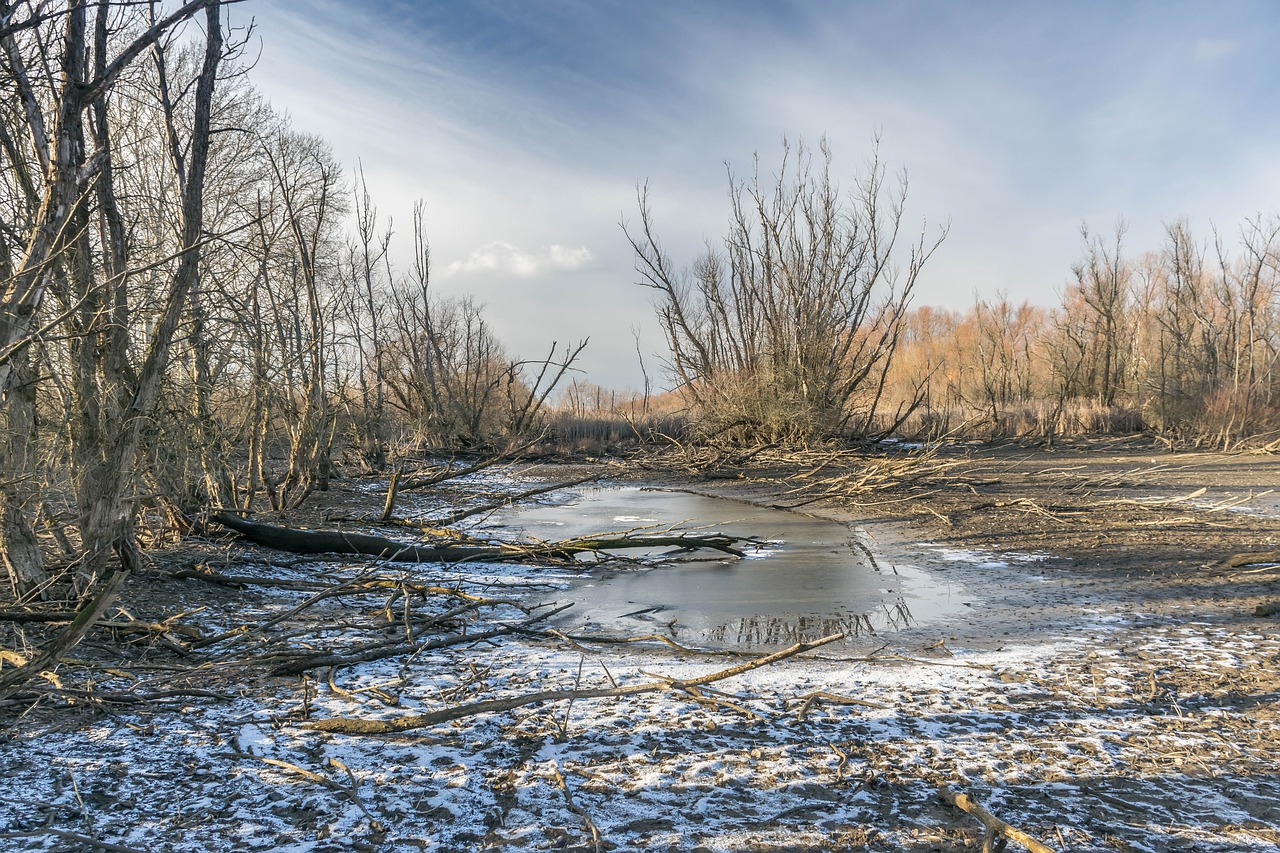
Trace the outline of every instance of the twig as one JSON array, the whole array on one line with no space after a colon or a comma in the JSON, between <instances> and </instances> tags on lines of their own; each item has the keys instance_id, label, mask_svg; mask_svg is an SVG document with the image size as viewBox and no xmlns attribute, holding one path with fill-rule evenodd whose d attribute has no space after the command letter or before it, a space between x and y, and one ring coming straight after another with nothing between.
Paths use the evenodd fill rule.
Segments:
<instances>
[{"instance_id":1,"label":"twig","mask_svg":"<svg viewBox=\"0 0 1280 853\"><path fill-rule=\"evenodd\" d=\"M846 635L838 633L810 642L798 643L784 650L704 676L685 680L667 678L618 688L602 688L579 690L557 690L541 691L508 698L485 700L442 710L388 720L370 720L338 717L312 721L302 724L304 728L343 734L386 734L413 730L481 714L511 710L526 706L573 699L613 698L670 690L682 691L691 695L695 692L691 689L739 675L815 648L843 639Z\"/></svg>"},{"instance_id":2,"label":"twig","mask_svg":"<svg viewBox=\"0 0 1280 853\"><path fill-rule=\"evenodd\" d=\"M567 808L582 819L585 828L590 835L593 850L599 853L603 850L602 837L598 829L588 813L581 807L575 803L566 779L557 764L553 762L551 771L553 779L564 794Z\"/></svg>"}]
</instances>

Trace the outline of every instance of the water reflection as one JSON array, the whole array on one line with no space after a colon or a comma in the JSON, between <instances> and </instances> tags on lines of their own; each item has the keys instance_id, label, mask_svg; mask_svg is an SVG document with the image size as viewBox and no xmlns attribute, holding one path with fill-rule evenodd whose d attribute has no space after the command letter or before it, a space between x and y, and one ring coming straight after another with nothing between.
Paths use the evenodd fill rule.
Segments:
<instances>
[{"instance_id":1,"label":"water reflection","mask_svg":"<svg viewBox=\"0 0 1280 853\"><path fill-rule=\"evenodd\" d=\"M680 524L766 540L770 546L743 560L725 560L719 555L706 559L664 561L661 555L649 555L638 570L612 571L607 568L553 597L575 602L560 624L575 633L594 633L620 637L660 632L684 644L706 647L772 649L839 633L853 639L900 629L954 609L945 589L936 588L927 574L907 567L882 566L844 524L687 493L618 488L589 491L574 503L509 510L491 520L494 524L522 529L526 537L559 539L617 529L620 523L665 526Z\"/></svg>"},{"instance_id":2,"label":"water reflection","mask_svg":"<svg viewBox=\"0 0 1280 853\"><path fill-rule=\"evenodd\" d=\"M782 648L802 642L809 642L841 632L849 639L873 636L879 632L899 630L912 624L910 610L901 598L890 607L885 607L878 613L870 613L835 615L764 615L756 614L727 622L707 632L704 639L717 646L736 646L754 648Z\"/></svg>"}]
</instances>

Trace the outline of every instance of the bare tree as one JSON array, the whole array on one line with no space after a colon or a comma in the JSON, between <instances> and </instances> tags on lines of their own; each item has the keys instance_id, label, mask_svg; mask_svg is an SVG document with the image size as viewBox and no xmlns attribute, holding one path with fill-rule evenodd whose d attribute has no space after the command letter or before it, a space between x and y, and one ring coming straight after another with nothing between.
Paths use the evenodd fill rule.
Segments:
<instances>
[{"instance_id":1,"label":"bare tree","mask_svg":"<svg viewBox=\"0 0 1280 853\"><path fill-rule=\"evenodd\" d=\"M794 152L784 143L782 166L771 179L761 175L759 160L750 182L739 181L730 169L731 219L722 248L711 247L686 270L679 272L658 241L647 186L638 191L640 222L636 229L623 226L635 252L642 283L658 292L658 316L667 336L674 376L696 405L709 430L765 440L841 434L856 419L856 431L869 431L881 403L889 361L900 339L903 318L921 269L945 237L945 229L931 242L923 235L908 248L905 272L894 266L906 192L905 175L894 190L885 190L885 171L876 154L847 197L831 177L831 154L824 139L816 159L802 142Z\"/></svg>"},{"instance_id":2,"label":"bare tree","mask_svg":"<svg viewBox=\"0 0 1280 853\"><path fill-rule=\"evenodd\" d=\"M203 238L201 194L208 146L210 105L223 50L220 1L194 0L164 15L157 4L98 3L4 4L0 37L6 83L20 109L20 133L5 130L5 147L19 169L35 168L45 179L21 181L36 189L17 261L10 266L0 299L0 405L30 406L21 394L10 393L23 365L24 349L34 345L43 329L62 328L72 468L81 539L80 582L87 587L103 572L112 549L120 553L126 568L132 565L132 478L141 432L154 407L177 326L199 263L198 246ZM117 184L116 118L111 109L112 96L129 75L137 73L138 59L202 9L205 13L204 63L192 85L186 170L181 187L182 248L173 259L140 361L131 360L135 270ZM56 315L40 321L48 294L56 301ZM17 137L28 139L30 156L15 156ZM29 414L18 413L16 422L29 421Z\"/></svg>"},{"instance_id":3,"label":"bare tree","mask_svg":"<svg viewBox=\"0 0 1280 853\"><path fill-rule=\"evenodd\" d=\"M1077 298L1087 310L1088 340L1083 351L1087 354L1084 370L1086 385L1085 394L1094 395L1103 406L1114 406L1120 392L1125 389L1129 359L1131 338L1125 334L1130 297L1131 269L1122 256L1123 237L1128 228L1122 219L1115 226L1113 241L1109 247L1100 237L1090 233L1086 224L1080 228L1085 247L1085 257L1073 267L1075 284L1067 299Z\"/></svg>"},{"instance_id":4,"label":"bare tree","mask_svg":"<svg viewBox=\"0 0 1280 853\"><path fill-rule=\"evenodd\" d=\"M85 113L103 102L122 73L161 38L208 6L220 6L218 0L191 0L163 17L154 15L150 25L121 49L107 53L112 45L95 37L94 47L100 51L90 70L88 34L89 8L95 7L95 17L104 29L115 4L102 0L95 4L87 2L51 3L0 3L0 46L3 50L5 85L15 92L22 111L23 128L45 180L39 186L39 202L32 226L24 239L21 258L5 282L0 302L0 407L6 404L13 371L12 357L16 349L27 344L56 266L55 260L66 245L70 219L99 175L108 151L99 148L87 154L83 130Z\"/></svg>"},{"instance_id":5,"label":"bare tree","mask_svg":"<svg viewBox=\"0 0 1280 853\"><path fill-rule=\"evenodd\" d=\"M543 359L522 360L509 357L484 317L482 307L469 298L442 298L432 291L430 248L425 232L424 211L421 202L415 206L413 221L414 260L408 273L393 292L384 363L390 400L400 411L418 440L451 449L491 449L517 438L526 440L541 429L540 419L549 396L568 373L586 345L586 340L570 347L553 343Z\"/></svg>"},{"instance_id":6,"label":"bare tree","mask_svg":"<svg viewBox=\"0 0 1280 853\"><path fill-rule=\"evenodd\" d=\"M387 461L388 425L386 414L386 374L384 341L388 282L390 275L389 249L392 235L391 223L379 234L376 206L370 194L361 169L357 171L354 192L354 235L344 253L344 283L348 289L344 306L356 360L356 378L359 389L359 412L352 420L353 438L366 465L375 470L383 469Z\"/></svg>"}]
</instances>

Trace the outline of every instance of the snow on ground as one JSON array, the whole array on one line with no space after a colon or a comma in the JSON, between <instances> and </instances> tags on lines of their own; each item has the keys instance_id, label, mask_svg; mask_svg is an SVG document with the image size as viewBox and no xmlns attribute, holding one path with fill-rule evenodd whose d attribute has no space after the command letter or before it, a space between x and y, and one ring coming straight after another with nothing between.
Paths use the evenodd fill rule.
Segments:
<instances>
[{"instance_id":1,"label":"snow on ground","mask_svg":"<svg viewBox=\"0 0 1280 853\"><path fill-rule=\"evenodd\" d=\"M396 735L350 736L308 730L306 721L335 717L387 719L542 690L609 687L708 674L748 660L732 655L685 656L662 646L622 646L519 635L313 673L305 678L258 678L229 684L213 661L209 679L233 699L192 699L109 712L37 713L11 723L0 746L0 849L85 850L82 838L147 851L544 850L946 850L981 845L980 825L937 799L939 785L970 791L987 809L1059 850L1280 850L1280 716L1280 633L1272 621L1237 619L1223 609L1190 620L1097 603L1076 609L1075 617L997 648L963 649L941 624L878 638L882 647L828 647L716 683L715 706L673 690L625 698L578 700L492 712ZM462 574L422 566L421 574L475 591L518 593L521 584L568 585L573 572L514 566L474 566ZM1043 556L936 549L940 560L966 562L985 573L987 607L1000 607L998 589L1041 576ZM224 626L264 619L298 604L306 592L270 589L224 613ZM331 626L300 642L341 643L352 613L376 601L327 601L311 618ZM309 564L258 568L271 577L347 577L358 568ZM492 611L468 631L527 617L507 606Z\"/></svg>"}]
</instances>

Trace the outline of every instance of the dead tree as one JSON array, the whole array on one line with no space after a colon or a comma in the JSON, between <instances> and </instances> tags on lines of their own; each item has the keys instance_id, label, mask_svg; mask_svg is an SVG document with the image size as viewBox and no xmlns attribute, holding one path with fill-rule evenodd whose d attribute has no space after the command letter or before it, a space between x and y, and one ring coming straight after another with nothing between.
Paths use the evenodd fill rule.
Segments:
<instances>
[{"instance_id":1,"label":"dead tree","mask_svg":"<svg viewBox=\"0 0 1280 853\"><path fill-rule=\"evenodd\" d=\"M862 433L871 428L884 391L888 365L901 337L904 315L922 267L945 237L945 229L931 242L922 234L908 249L904 271L894 266L906 195L905 175L894 190L885 189L885 169L876 155L850 194L843 193L831 173L831 155L824 139L816 157L802 142L794 152L785 144L782 166L772 179L761 174L758 158L752 179L742 182L730 170L731 220L722 248L711 247L682 273L666 255L657 236L647 186L639 189L639 227L623 226L635 252L642 284L657 291L657 312L670 346L672 372L710 428L758 440L842 434L851 423Z\"/></svg>"}]
</instances>

